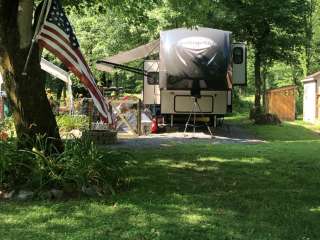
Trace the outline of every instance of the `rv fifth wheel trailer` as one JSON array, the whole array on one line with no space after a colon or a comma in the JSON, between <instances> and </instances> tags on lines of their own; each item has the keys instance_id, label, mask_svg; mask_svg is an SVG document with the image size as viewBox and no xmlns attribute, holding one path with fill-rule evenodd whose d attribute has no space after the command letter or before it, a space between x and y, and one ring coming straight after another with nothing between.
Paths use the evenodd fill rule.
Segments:
<instances>
[{"instance_id":1,"label":"rv fifth wheel trailer","mask_svg":"<svg viewBox=\"0 0 320 240\"><path fill-rule=\"evenodd\" d=\"M232 43L232 33L227 31L207 28L188 29L184 28L174 29L160 32L160 39L139 47L103 60L98 62L97 69L104 71L111 71L113 67L117 67L122 66L122 69L128 70L123 64L139 59L144 59L144 68L143 103L151 107L151 109L156 109L163 115L172 116L190 114L193 110L197 113L211 116L224 115L232 110L232 90L234 86L241 85L246 85L247 80L246 71L246 47L244 43ZM159 56L158 60L148 60L148 56L153 56L157 54ZM199 108L193 109L195 99L197 101Z\"/></svg>"}]
</instances>

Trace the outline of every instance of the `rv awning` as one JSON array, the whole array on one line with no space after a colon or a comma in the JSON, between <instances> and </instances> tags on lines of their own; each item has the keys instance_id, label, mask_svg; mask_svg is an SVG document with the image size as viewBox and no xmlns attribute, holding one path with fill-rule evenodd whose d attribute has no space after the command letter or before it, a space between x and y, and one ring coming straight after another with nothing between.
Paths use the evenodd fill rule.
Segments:
<instances>
[{"instance_id":1,"label":"rv awning","mask_svg":"<svg viewBox=\"0 0 320 240\"><path fill-rule=\"evenodd\" d=\"M68 88L70 103L70 114L73 114L74 112L74 103L72 91L72 83L70 78L70 74L64 70L50 62L42 58L40 63L41 67L41 69L52 75L57 78L63 81L67 84Z\"/></svg>"},{"instance_id":2,"label":"rv awning","mask_svg":"<svg viewBox=\"0 0 320 240\"><path fill-rule=\"evenodd\" d=\"M69 75L70 74L52 63L42 58L40 63L41 67L41 69L47 72L57 78L67 83L68 84L70 84Z\"/></svg>"},{"instance_id":3,"label":"rv awning","mask_svg":"<svg viewBox=\"0 0 320 240\"><path fill-rule=\"evenodd\" d=\"M121 64L132 62L132 61L144 58L147 56L154 54L159 53L160 47L160 40L159 39L153 41L149 43L130 50L125 52L122 52L118 54L108 58L103 59L103 61L112 62L112 63ZM113 70L113 67L98 63L97 65L96 63L96 68L101 71L110 72Z\"/></svg>"}]
</instances>

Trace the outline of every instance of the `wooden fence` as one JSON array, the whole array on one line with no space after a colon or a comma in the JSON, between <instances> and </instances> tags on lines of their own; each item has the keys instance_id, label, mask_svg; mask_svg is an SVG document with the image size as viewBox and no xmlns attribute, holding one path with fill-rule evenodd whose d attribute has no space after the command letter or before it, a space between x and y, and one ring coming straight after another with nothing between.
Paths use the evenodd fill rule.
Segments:
<instances>
[{"instance_id":1,"label":"wooden fence","mask_svg":"<svg viewBox=\"0 0 320 240\"><path fill-rule=\"evenodd\" d=\"M281 120L290 121L294 121L296 116L296 86L285 86L287 87L283 87L275 89L268 90L266 96L266 109L268 113L277 114L278 116Z\"/></svg>"}]
</instances>

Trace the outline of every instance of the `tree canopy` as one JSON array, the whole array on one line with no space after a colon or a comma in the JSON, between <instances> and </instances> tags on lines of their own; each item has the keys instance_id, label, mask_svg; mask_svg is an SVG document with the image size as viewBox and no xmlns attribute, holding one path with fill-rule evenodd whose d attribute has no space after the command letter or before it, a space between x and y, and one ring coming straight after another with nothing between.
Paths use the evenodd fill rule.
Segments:
<instances>
[{"instance_id":1,"label":"tree canopy","mask_svg":"<svg viewBox=\"0 0 320 240\"><path fill-rule=\"evenodd\" d=\"M199 1L173 0L155 0L147 1L139 0L135 1L131 0L120 1L110 0L95 0L72 6L72 1L66 1L73 22L76 29L84 50L93 63L103 55L107 56L136 46L149 41L158 37L161 30L180 27L190 27L203 26L233 31L234 41L242 41L247 42L250 52L250 59L249 68L250 83L255 83L256 97L256 107L260 106L263 81L268 75L262 76L261 71L269 69L275 64L285 63L285 66L295 66L286 70L291 72L290 77L294 83L306 73L305 68L309 69L316 64L315 54L317 34L314 30L317 26L315 14L318 8L317 1L302 0L268 1L249 1L241 0L219 1L203 0ZM278 76L287 82L288 75Z\"/></svg>"}]
</instances>

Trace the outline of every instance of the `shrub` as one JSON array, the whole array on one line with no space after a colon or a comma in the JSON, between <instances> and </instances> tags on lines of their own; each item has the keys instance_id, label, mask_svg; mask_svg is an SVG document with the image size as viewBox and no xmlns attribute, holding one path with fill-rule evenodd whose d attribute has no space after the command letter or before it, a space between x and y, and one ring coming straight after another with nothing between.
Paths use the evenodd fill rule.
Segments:
<instances>
[{"instance_id":1,"label":"shrub","mask_svg":"<svg viewBox=\"0 0 320 240\"><path fill-rule=\"evenodd\" d=\"M16 150L15 145L11 142L0 142L1 157L0 174L0 187L8 189L13 189L22 188L32 190L38 193L54 188L64 190L67 192L80 193L83 188L94 187L99 194L115 193L117 189L121 187L125 180L124 170L127 163L124 158L128 158L128 154L98 149L92 142L84 139L80 139L66 142L65 147L65 152L59 155L54 153L56 151L50 151L47 155L43 149L48 149L47 141L44 137L39 136L32 151L26 150Z\"/></svg>"},{"instance_id":2,"label":"shrub","mask_svg":"<svg viewBox=\"0 0 320 240\"><path fill-rule=\"evenodd\" d=\"M28 176L30 172L31 168L31 164L32 160L29 154L16 150L15 144L9 141L8 142L0 141L0 186L3 188L8 188L12 186L19 185L23 184L28 181Z\"/></svg>"}]
</instances>

